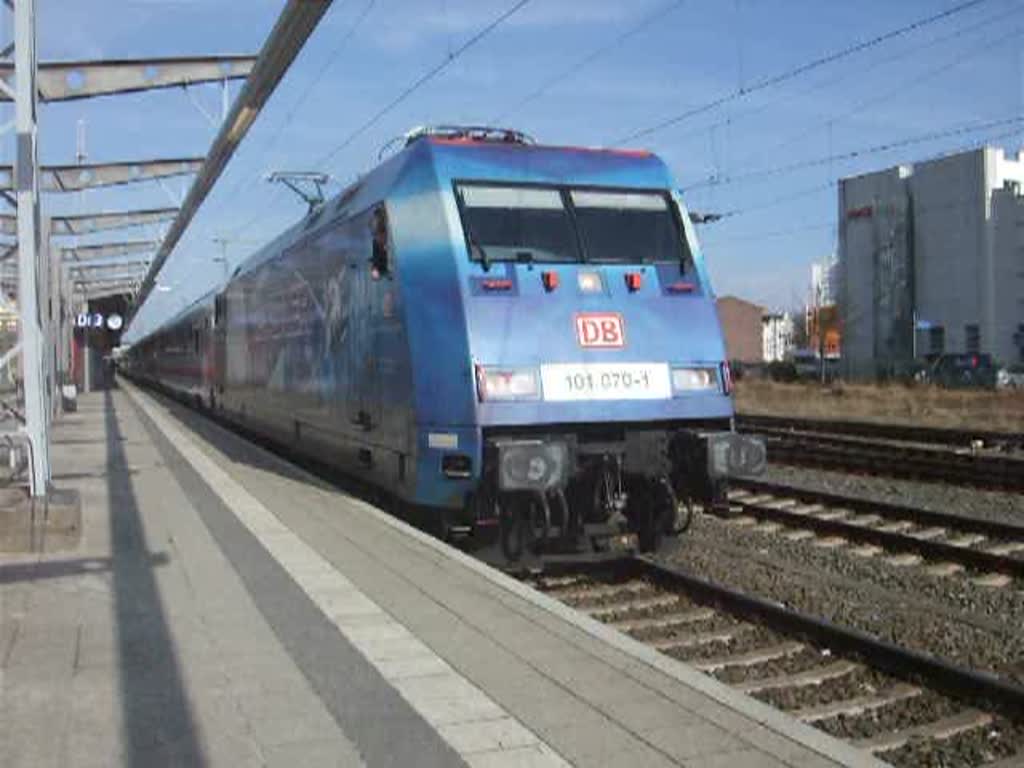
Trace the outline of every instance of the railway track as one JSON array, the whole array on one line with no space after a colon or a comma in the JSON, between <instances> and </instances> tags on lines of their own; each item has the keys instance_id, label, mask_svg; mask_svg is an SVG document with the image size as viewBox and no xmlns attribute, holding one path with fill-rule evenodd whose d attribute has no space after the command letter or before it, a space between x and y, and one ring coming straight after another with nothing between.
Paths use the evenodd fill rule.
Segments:
<instances>
[{"instance_id":1,"label":"railway track","mask_svg":"<svg viewBox=\"0 0 1024 768\"><path fill-rule=\"evenodd\" d=\"M742 691L899 766L922 765L977 766L1024 758L1024 687L925 655L687 574L644 557L599 566L570 566L530 578L532 585L555 598Z\"/></svg>"},{"instance_id":2,"label":"railway track","mask_svg":"<svg viewBox=\"0 0 1024 768\"><path fill-rule=\"evenodd\" d=\"M785 429L803 432L820 433L949 446L968 447L976 441L980 441L987 447L1024 447L1024 434L998 431L931 427L906 424L895 424L859 421L810 419L748 414L738 414L736 418L737 427L747 431L756 431L760 429Z\"/></svg>"},{"instance_id":3,"label":"railway track","mask_svg":"<svg viewBox=\"0 0 1024 768\"><path fill-rule=\"evenodd\" d=\"M877 440L865 437L829 434L786 427L752 426L743 421L742 429L755 432L768 439L768 454L771 460L779 463L931 481L950 483L1019 492L1024 492L1024 459L1016 457L963 449L955 450L948 447L895 442L891 439Z\"/></svg>"},{"instance_id":4,"label":"railway track","mask_svg":"<svg viewBox=\"0 0 1024 768\"><path fill-rule=\"evenodd\" d=\"M920 565L937 575L965 574L983 586L1006 587L1016 579L1024 585L1024 526L816 491L770 482L738 479L732 482L729 511L718 513L741 523L762 521L777 527L779 533L793 539L817 537L828 546L855 545L853 553L862 557L886 556L897 565Z\"/></svg>"}]
</instances>

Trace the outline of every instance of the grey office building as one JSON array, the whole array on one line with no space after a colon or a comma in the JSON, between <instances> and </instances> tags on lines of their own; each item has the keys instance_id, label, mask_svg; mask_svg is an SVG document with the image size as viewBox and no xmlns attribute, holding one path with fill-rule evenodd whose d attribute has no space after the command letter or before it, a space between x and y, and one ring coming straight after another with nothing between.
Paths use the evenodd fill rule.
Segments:
<instances>
[{"instance_id":1,"label":"grey office building","mask_svg":"<svg viewBox=\"0 0 1024 768\"><path fill-rule=\"evenodd\" d=\"M903 372L917 359L946 352L987 352L1003 363L1024 361L1024 204L1021 197L1024 162L992 146L955 155L839 180L839 292L844 368L851 377L869 377Z\"/></svg>"}]
</instances>

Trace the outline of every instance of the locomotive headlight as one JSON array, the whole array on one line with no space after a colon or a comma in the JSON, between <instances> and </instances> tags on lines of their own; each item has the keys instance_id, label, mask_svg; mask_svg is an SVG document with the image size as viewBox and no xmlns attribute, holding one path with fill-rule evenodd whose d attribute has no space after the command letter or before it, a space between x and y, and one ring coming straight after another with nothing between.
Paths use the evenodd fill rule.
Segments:
<instances>
[{"instance_id":1,"label":"locomotive headlight","mask_svg":"<svg viewBox=\"0 0 1024 768\"><path fill-rule=\"evenodd\" d=\"M600 273L593 271L580 271L577 276L577 282L580 293L589 294L604 293L604 288L603 281Z\"/></svg>"},{"instance_id":2,"label":"locomotive headlight","mask_svg":"<svg viewBox=\"0 0 1024 768\"><path fill-rule=\"evenodd\" d=\"M672 368L671 375L673 392L678 393L703 393L719 391L719 379L717 369L713 367L689 367L685 368Z\"/></svg>"},{"instance_id":3,"label":"locomotive headlight","mask_svg":"<svg viewBox=\"0 0 1024 768\"><path fill-rule=\"evenodd\" d=\"M488 367L477 365L476 370L478 396L481 401L526 400L539 400L540 392L538 369L532 368Z\"/></svg>"}]
</instances>

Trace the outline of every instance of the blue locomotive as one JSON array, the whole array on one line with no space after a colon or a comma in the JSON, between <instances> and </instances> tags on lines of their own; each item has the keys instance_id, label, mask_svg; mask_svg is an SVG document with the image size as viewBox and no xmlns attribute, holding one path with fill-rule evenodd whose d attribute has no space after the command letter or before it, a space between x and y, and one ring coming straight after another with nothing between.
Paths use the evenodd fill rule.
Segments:
<instances>
[{"instance_id":1,"label":"blue locomotive","mask_svg":"<svg viewBox=\"0 0 1024 768\"><path fill-rule=\"evenodd\" d=\"M136 375L188 396L242 427L382 487L399 500L430 510L446 532L474 533L497 544L506 561L628 542L650 551L685 524L692 505L717 503L729 473L757 471L764 461L763 444L732 432L731 381L715 304L691 223L665 165L650 152L536 145L516 131L456 127L415 130L398 152L245 261L221 290L206 297L130 349L127 363Z\"/></svg>"}]
</instances>

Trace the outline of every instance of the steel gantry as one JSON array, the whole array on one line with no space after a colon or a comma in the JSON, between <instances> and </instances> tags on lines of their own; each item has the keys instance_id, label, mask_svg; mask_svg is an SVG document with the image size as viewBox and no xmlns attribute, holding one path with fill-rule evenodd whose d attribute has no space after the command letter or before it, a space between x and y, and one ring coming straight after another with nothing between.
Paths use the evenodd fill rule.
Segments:
<instances>
[{"instance_id":1,"label":"steel gantry","mask_svg":"<svg viewBox=\"0 0 1024 768\"><path fill-rule=\"evenodd\" d=\"M97 259L101 259L119 256L130 256L155 250L160 243L155 240L144 240L142 241L133 241L113 242L61 248L64 263L76 261L82 262Z\"/></svg>"},{"instance_id":2,"label":"steel gantry","mask_svg":"<svg viewBox=\"0 0 1024 768\"><path fill-rule=\"evenodd\" d=\"M14 61L0 61L0 101L15 102L15 120L0 126L0 134L16 129L15 166L0 168L0 198L17 207L17 216L0 216L0 233L17 236L16 243L0 241L0 282L8 286L9 270L1 267L16 254L24 400L24 435L28 442L30 488L33 495L45 494L49 479L48 427L55 395L55 373L59 352L55 331L60 328L62 345L67 338L68 287L79 286L86 300L109 288L135 291L149 259L121 260L115 258L154 250L155 242L111 243L60 249L57 257L49 258L49 235L76 235L169 221L179 213L177 208L46 217L40 211L40 191L63 192L196 173L203 165L201 157L39 167L38 158L38 105L43 103L205 83L221 83L225 115L228 102L227 81L248 77L259 62L255 56L214 56L98 61L38 62L36 55L36 0L4 0L14 14L14 41L0 52L0 59L14 54ZM299 4L325 9L330 1L308 0ZM97 273L116 267L117 273ZM89 278L75 278L75 274L90 274ZM106 256L110 263L98 263Z\"/></svg>"},{"instance_id":3,"label":"steel gantry","mask_svg":"<svg viewBox=\"0 0 1024 768\"><path fill-rule=\"evenodd\" d=\"M39 200L37 109L38 105L36 45L35 0L18 0L13 8L15 19L14 28L15 81L16 177L15 181L17 214L18 250L18 302L20 318L22 366L21 370L24 402L25 432L28 442L30 489L33 496L45 495L50 475L49 458L47 398L52 394L45 391L43 321L39 301L39 252L42 239ZM0 90L11 96L10 86L5 84Z\"/></svg>"},{"instance_id":4,"label":"steel gantry","mask_svg":"<svg viewBox=\"0 0 1024 768\"><path fill-rule=\"evenodd\" d=\"M256 62L256 56L200 56L192 57L53 62L39 64L36 77L39 99L44 102L62 101L205 83L216 83L248 77ZM7 62L0 62L0 100L12 100L10 83L16 69Z\"/></svg>"},{"instance_id":5,"label":"steel gantry","mask_svg":"<svg viewBox=\"0 0 1024 768\"><path fill-rule=\"evenodd\" d=\"M127 161L95 164L45 165L40 167L40 187L44 192L74 192L91 188L118 185L141 181L167 178L196 173L202 164L203 158L190 157L139 161ZM0 166L0 191L13 191L13 166Z\"/></svg>"}]
</instances>

